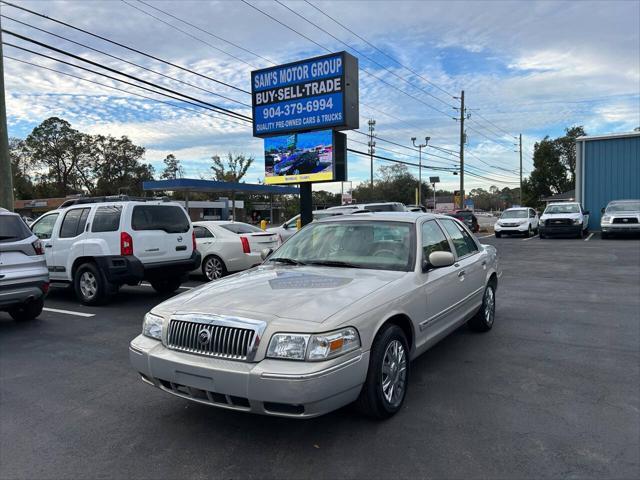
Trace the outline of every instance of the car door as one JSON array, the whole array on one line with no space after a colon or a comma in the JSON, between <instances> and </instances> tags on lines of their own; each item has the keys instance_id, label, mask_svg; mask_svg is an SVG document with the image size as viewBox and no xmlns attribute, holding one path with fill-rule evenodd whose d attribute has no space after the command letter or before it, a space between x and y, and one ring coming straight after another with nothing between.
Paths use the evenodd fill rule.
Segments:
<instances>
[{"instance_id":1,"label":"car door","mask_svg":"<svg viewBox=\"0 0 640 480\"><path fill-rule=\"evenodd\" d=\"M31 228L33 232L42 242L45 253L45 259L50 273L52 277L55 277L54 270L53 246L54 242L53 234L56 223L59 216L59 212L53 212L55 213L46 214L40 217L37 221L32 224Z\"/></svg>"},{"instance_id":2,"label":"car door","mask_svg":"<svg viewBox=\"0 0 640 480\"><path fill-rule=\"evenodd\" d=\"M459 297L457 311L457 321L461 321L476 310L481 304L484 291L484 279L487 266L486 254L475 241L472 234L459 222L452 219L439 219L440 222L451 239L456 255L456 265L460 267L457 273L458 281L458 287L457 292Z\"/></svg>"},{"instance_id":3,"label":"car door","mask_svg":"<svg viewBox=\"0 0 640 480\"><path fill-rule=\"evenodd\" d=\"M88 216L90 212L90 207L70 208L64 214L53 251L53 258L56 276L70 280L70 272L67 271L71 266L73 259L78 258L84 255L84 245L82 241L86 236L85 228Z\"/></svg>"},{"instance_id":4,"label":"car door","mask_svg":"<svg viewBox=\"0 0 640 480\"><path fill-rule=\"evenodd\" d=\"M198 251L200 252L203 258L211 251L212 251L217 239L211 230L204 226L199 225L195 225L193 227L196 239L196 243Z\"/></svg>"},{"instance_id":5,"label":"car door","mask_svg":"<svg viewBox=\"0 0 640 480\"><path fill-rule=\"evenodd\" d=\"M427 271L422 273L422 283L421 287L425 308L424 313L419 323L420 337L416 343L418 348L423 344L436 337L445 330L455 319L455 308L451 308L459 299L459 280L457 274L460 269L460 265L452 265L448 267L434 268L427 267ZM434 220L428 220L422 224L420 228L421 236L422 260L428 262L429 254L439 251L453 252L451 243L438 223Z\"/></svg>"}]
</instances>

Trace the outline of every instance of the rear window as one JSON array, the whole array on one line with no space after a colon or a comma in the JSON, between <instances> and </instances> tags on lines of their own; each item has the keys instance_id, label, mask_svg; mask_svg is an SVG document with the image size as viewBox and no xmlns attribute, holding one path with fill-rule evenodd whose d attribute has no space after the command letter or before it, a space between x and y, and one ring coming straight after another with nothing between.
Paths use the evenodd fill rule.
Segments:
<instances>
[{"instance_id":1,"label":"rear window","mask_svg":"<svg viewBox=\"0 0 640 480\"><path fill-rule=\"evenodd\" d=\"M92 228L92 232L108 232L117 231L119 228L122 206L105 206L97 208L94 218Z\"/></svg>"},{"instance_id":2,"label":"rear window","mask_svg":"<svg viewBox=\"0 0 640 480\"><path fill-rule=\"evenodd\" d=\"M132 228L137 231L148 230L162 230L168 233L184 233L188 231L190 227L189 221L183 209L179 206L163 205L138 205L134 207L132 217Z\"/></svg>"},{"instance_id":3,"label":"rear window","mask_svg":"<svg viewBox=\"0 0 640 480\"><path fill-rule=\"evenodd\" d=\"M21 218L15 215L0 215L0 242L12 242L22 240L31 236L32 232L27 226Z\"/></svg>"},{"instance_id":4,"label":"rear window","mask_svg":"<svg viewBox=\"0 0 640 480\"><path fill-rule=\"evenodd\" d=\"M233 233L238 234L254 233L259 232L264 232L259 228L248 224L242 223L232 223L228 224L223 224L219 226Z\"/></svg>"}]
</instances>

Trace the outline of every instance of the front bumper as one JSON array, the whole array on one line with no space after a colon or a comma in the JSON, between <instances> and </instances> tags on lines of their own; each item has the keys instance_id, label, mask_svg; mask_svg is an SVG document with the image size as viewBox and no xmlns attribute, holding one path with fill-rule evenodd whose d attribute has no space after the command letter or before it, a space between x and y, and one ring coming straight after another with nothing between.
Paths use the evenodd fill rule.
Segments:
<instances>
[{"instance_id":1,"label":"front bumper","mask_svg":"<svg viewBox=\"0 0 640 480\"><path fill-rule=\"evenodd\" d=\"M640 223L630 224L618 223L616 224L601 224L601 231L604 233L627 233L629 234L640 233Z\"/></svg>"},{"instance_id":2,"label":"front bumper","mask_svg":"<svg viewBox=\"0 0 640 480\"><path fill-rule=\"evenodd\" d=\"M561 224L555 225L554 224L548 225L543 225L541 224L539 228L540 234L547 235L577 235L581 233L582 229L582 224L574 225L576 224L559 225Z\"/></svg>"},{"instance_id":3,"label":"front bumper","mask_svg":"<svg viewBox=\"0 0 640 480\"><path fill-rule=\"evenodd\" d=\"M197 402L218 407L260 414L293 418L312 418L327 413L355 401L359 394L366 377L369 361L369 352L356 352L324 362L302 362L268 359L253 363L212 358L175 351L167 348L159 341L141 335L132 340L129 350L131 365L139 372L143 381L169 393Z\"/></svg>"},{"instance_id":4,"label":"front bumper","mask_svg":"<svg viewBox=\"0 0 640 480\"><path fill-rule=\"evenodd\" d=\"M524 233L528 231L528 224L526 223L524 224L520 224L516 226L508 226L496 224L494 227L494 231L502 233Z\"/></svg>"}]
</instances>

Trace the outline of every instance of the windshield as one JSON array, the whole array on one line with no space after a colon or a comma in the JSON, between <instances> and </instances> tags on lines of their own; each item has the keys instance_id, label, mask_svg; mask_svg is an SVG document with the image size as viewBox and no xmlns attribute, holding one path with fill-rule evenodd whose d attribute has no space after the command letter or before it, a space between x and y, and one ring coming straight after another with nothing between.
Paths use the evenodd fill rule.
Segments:
<instances>
[{"instance_id":1,"label":"windshield","mask_svg":"<svg viewBox=\"0 0 640 480\"><path fill-rule=\"evenodd\" d=\"M636 212L640 211L640 201L636 202L630 202L612 203L608 205L606 209L606 213L625 212Z\"/></svg>"},{"instance_id":2,"label":"windshield","mask_svg":"<svg viewBox=\"0 0 640 480\"><path fill-rule=\"evenodd\" d=\"M545 209L544 214L559 214L576 213L580 213L580 207L576 204L565 204L563 205L550 205Z\"/></svg>"},{"instance_id":3,"label":"windshield","mask_svg":"<svg viewBox=\"0 0 640 480\"><path fill-rule=\"evenodd\" d=\"M235 222L237 223L221 224L219 226L233 233L238 234L254 233L259 232L264 232L261 229L252 225L240 222Z\"/></svg>"},{"instance_id":4,"label":"windshield","mask_svg":"<svg viewBox=\"0 0 640 480\"><path fill-rule=\"evenodd\" d=\"M322 222L310 224L288 240L268 261L295 264L313 264L330 266L387 270L409 271L413 268L414 256L414 224L402 222L363 221Z\"/></svg>"},{"instance_id":5,"label":"windshield","mask_svg":"<svg viewBox=\"0 0 640 480\"><path fill-rule=\"evenodd\" d=\"M508 210L504 212L503 213L501 217L503 219L518 218L527 218L528 214L526 210Z\"/></svg>"}]
</instances>

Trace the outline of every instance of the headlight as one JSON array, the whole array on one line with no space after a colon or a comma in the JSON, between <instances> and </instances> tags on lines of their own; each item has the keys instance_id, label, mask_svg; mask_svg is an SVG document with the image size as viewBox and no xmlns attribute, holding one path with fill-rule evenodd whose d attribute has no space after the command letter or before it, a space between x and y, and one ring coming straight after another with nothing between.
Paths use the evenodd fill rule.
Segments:
<instances>
[{"instance_id":1,"label":"headlight","mask_svg":"<svg viewBox=\"0 0 640 480\"><path fill-rule=\"evenodd\" d=\"M273 335L270 341L266 356L270 358L297 360L319 361L329 359L347 353L360 347L360 342L359 335L356 329L352 327L351 327L327 333L314 335L306 334L284 333L278 333Z\"/></svg>"},{"instance_id":2,"label":"headlight","mask_svg":"<svg viewBox=\"0 0 640 480\"><path fill-rule=\"evenodd\" d=\"M612 217L608 215L602 216L601 223L611 223L611 219Z\"/></svg>"},{"instance_id":3,"label":"headlight","mask_svg":"<svg viewBox=\"0 0 640 480\"><path fill-rule=\"evenodd\" d=\"M576 225L583 223L581 222L583 221L579 218L575 218L577 219L573 219L573 224Z\"/></svg>"},{"instance_id":4,"label":"headlight","mask_svg":"<svg viewBox=\"0 0 640 480\"><path fill-rule=\"evenodd\" d=\"M157 315L151 313L147 313L144 318L142 331L143 335L159 340L161 340L162 334L162 330L164 319Z\"/></svg>"}]
</instances>

